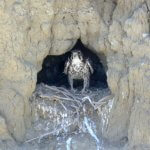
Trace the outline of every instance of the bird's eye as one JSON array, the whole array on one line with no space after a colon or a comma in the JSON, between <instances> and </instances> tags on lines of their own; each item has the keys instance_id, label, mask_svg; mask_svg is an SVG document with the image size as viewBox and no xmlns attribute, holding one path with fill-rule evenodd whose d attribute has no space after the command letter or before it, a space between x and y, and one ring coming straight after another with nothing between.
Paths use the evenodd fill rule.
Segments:
<instances>
[{"instance_id":1,"label":"bird's eye","mask_svg":"<svg viewBox=\"0 0 150 150\"><path fill-rule=\"evenodd\" d=\"M79 50L78 55L81 55L81 52Z\"/></svg>"}]
</instances>

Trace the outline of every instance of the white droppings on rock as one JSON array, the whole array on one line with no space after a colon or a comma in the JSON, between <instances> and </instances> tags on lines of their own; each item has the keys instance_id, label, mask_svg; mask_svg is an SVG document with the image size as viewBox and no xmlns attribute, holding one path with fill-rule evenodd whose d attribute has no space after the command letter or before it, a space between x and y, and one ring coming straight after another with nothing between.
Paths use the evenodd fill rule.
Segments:
<instances>
[{"instance_id":1,"label":"white droppings on rock","mask_svg":"<svg viewBox=\"0 0 150 150\"><path fill-rule=\"evenodd\" d=\"M70 136L66 142L66 148L67 150L71 150L71 142L72 138Z\"/></svg>"}]
</instances>

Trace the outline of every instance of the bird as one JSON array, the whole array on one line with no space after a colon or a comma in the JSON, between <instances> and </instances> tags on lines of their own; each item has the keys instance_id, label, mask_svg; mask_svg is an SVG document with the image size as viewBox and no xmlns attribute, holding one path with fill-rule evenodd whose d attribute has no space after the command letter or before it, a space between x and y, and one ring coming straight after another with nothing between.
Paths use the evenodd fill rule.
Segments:
<instances>
[{"instance_id":1,"label":"bird","mask_svg":"<svg viewBox=\"0 0 150 150\"><path fill-rule=\"evenodd\" d=\"M70 85L71 89L71 91L75 92L73 85L74 80L83 80L83 86L82 93L83 93L89 88L90 76L94 71L92 66L89 60L89 58L84 58L82 53L81 50L77 49L73 51L72 50L71 57L66 61L64 69L64 73L68 76L68 81Z\"/></svg>"}]
</instances>

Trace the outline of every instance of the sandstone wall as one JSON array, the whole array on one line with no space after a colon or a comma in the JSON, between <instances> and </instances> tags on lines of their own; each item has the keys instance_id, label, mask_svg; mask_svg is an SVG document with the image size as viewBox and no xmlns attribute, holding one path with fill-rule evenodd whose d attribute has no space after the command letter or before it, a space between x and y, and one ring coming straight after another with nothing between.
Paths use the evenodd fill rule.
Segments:
<instances>
[{"instance_id":1,"label":"sandstone wall","mask_svg":"<svg viewBox=\"0 0 150 150\"><path fill-rule=\"evenodd\" d=\"M71 0L2 0L0 2L0 113L5 120L8 129L15 139L19 141L23 141L26 129L31 125L29 98L34 90L36 85L37 72L41 69L42 61L48 54L53 55L60 55L71 49L79 37L83 43L99 55L104 65L107 72L109 86L115 98L113 107L109 116L109 124L107 129L103 131L103 136L110 140L118 140L128 135L130 147L140 144L150 144L150 136L149 119L150 104L149 100L150 96L150 88L149 84L150 76L149 70L150 58L150 39L149 35L150 27L148 20L148 9L150 9L150 0L77 0L79 1Z\"/></svg>"}]
</instances>

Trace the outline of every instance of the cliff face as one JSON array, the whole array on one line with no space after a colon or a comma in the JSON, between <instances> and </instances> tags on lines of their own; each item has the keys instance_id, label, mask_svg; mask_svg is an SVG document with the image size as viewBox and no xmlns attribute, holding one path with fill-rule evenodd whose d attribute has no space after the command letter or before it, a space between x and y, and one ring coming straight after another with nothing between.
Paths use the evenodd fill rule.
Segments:
<instances>
[{"instance_id":1,"label":"cliff face","mask_svg":"<svg viewBox=\"0 0 150 150\"><path fill-rule=\"evenodd\" d=\"M115 97L114 104L109 116L109 124L107 130L103 130L103 136L110 140L118 140L128 135L130 147L143 144L150 144L150 131L149 124L150 120L149 116L150 112L150 83L150 38L149 34L150 30L150 0L77 0L31 0L1 0L0 3L0 114L4 125L0 126L0 136L4 133L8 134L7 128L16 140L22 141L27 127L31 125L29 98L34 90L36 85L37 72L41 69L42 61L48 54L53 55L60 55L70 50L80 37L82 43L94 51L101 58L107 72L107 75L109 87ZM7 134L6 138L10 138Z\"/></svg>"}]
</instances>

